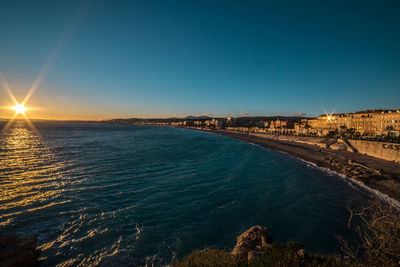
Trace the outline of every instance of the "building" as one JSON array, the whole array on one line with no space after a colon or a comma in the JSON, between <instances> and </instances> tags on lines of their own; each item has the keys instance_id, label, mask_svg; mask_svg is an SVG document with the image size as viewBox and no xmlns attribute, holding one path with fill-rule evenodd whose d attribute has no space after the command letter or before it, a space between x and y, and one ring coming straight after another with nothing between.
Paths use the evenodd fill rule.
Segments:
<instances>
[{"instance_id":1,"label":"building","mask_svg":"<svg viewBox=\"0 0 400 267\"><path fill-rule=\"evenodd\" d=\"M331 114L322 115L314 119L307 121L313 131L320 135L325 135L332 131L343 132L349 129L353 130L361 135L374 137L383 135L398 136L400 135L400 110L367 110L353 113Z\"/></svg>"}]
</instances>

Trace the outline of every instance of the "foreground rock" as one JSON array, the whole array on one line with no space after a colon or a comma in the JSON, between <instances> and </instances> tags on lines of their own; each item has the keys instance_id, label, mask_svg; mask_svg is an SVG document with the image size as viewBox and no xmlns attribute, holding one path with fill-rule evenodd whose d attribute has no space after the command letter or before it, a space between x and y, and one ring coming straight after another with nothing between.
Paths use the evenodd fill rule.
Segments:
<instances>
[{"instance_id":1,"label":"foreground rock","mask_svg":"<svg viewBox=\"0 0 400 267\"><path fill-rule=\"evenodd\" d=\"M242 258L246 258L250 262L255 258L260 256L263 251L269 246L273 243L273 237L269 233L266 227L258 226L258 225L250 228L246 231L237 237L237 242L232 252L232 255Z\"/></svg>"},{"instance_id":2,"label":"foreground rock","mask_svg":"<svg viewBox=\"0 0 400 267\"><path fill-rule=\"evenodd\" d=\"M40 262L38 259L41 252L37 247L37 240L35 237L21 238L16 235L6 236L0 237L0 266L4 267L25 266L38 266Z\"/></svg>"},{"instance_id":3,"label":"foreground rock","mask_svg":"<svg viewBox=\"0 0 400 267\"><path fill-rule=\"evenodd\" d=\"M207 248L203 250L195 250L181 260L175 258L171 263L171 267L244 267L257 266L261 267L282 266L313 266L317 267L340 266L354 266L348 265L337 257L331 255L315 254L308 253L304 250L304 246L298 242L290 241L284 244L273 242L273 239L265 227L259 226L254 226L249 229L237 237L237 241L236 245L232 251L227 251L216 248ZM373 266L381 266L379 265L370 265Z\"/></svg>"}]
</instances>

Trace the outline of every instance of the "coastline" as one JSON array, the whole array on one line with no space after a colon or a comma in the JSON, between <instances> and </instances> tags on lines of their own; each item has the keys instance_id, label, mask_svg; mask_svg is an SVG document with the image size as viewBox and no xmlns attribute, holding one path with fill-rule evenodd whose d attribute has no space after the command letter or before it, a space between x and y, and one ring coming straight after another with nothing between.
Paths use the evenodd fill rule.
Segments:
<instances>
[{"instance_id":1,"label":"coastline","mask_svg":"<svg viewBox=\"0 0 400 267\"><path fill-rule=\"evenodd\" d=\"M313 166L336 174L346 179L351 183L356 185L373 194L381 200L399 209L400 209L400 164L357 153L327 149L313 145L301 143L277 140L267 136L262 137L244 133L221 130L199 130L202 131L212 133L240 140L283 153L292 156Z\"/></svg>"}]
</instances>

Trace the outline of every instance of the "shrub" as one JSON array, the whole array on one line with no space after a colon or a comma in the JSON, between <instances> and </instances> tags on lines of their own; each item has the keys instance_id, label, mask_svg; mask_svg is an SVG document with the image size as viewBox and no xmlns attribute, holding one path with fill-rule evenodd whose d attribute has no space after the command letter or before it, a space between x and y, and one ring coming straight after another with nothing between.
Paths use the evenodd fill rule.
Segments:
<instances>
[{"instance_id":1,"label":"shrub","mask_svg":"<svg viewBox=\"0 0 400 267\"><path fill-rule=\"evenodd\" d=\"M202 266L207 267L221 267L230 266L235 267L246 266L243 260L237 259L230 253L219 249L213 248L212 249L196 250L191 253L187 256L181 261L175 260L171 263L173 267L198 267Z\"/></svg>"},{"instance_id":2,"label":"shrub","mask_svg":"<svg viewBox=\"0 0 400 267\"><path fill-rule=\"evenodd\" d=\"M198 267L202 266L209 267L217 266L250 267L278 266L281 267L314 267L352 266L356 267L383 266L400 266L400 211L392 206L384 205L379 202L375 202L365 208L358 210L347 207L351 214L348 223L348 227L351 228L351 223L354 218L358 218L361 222L360 226L353 227L358 237L354 242L354 246L339 236L338 238L342 245L342 250L344 253L344 261L332 255L313 254L305 253L302 244L297 242L289 242L285 244L278 243L274 243L267 247L260 257L253 259L249 264L245 258L237 258L230 253L219 249L208 249L201 251L195 251L188 255L181 261L175 260L171 265L175 267Z\"/></svg>"},{"instance_id":3,"label":"shrub","mask_svg":"<svg viewBox=\"0 0 400 267\"><path fill-rule=\"evenodd\" d=\"M356 232L358 237L354 245L349 244L349 242L339 237L339 240L342 244L342 249L345 254L348 263L358 266L400 266L400 211L392 206L384 205L380 202L376 201L369 206L365 208L357 210L347 207L350 213L350 217L348 223L348 227L351 228L351 222L353 218L357 218L361 220L362 224L353 228Z\"/></svg>"},{"instance_id":4,"label":"shrub","mask_svg":"<svg viewBox=\"0 0 400 267\"><path fill-rule=\"evenodd\" d=\"M255 259L248 263L246 259L241 259L234 257L231 253L218 249L208 249L201 251L194 251L183 259L182 261L175 260L172 264L173 267L198 267L202 266L209 267L231 266L236 267L262 267L267 266L276 267L274 266L286 267L293 266L306 267L310 266L315 267L319 266L323 267L336 266L344 266L344 264L337 261L334 257L325 255L313 254L309 254L304 252L302 244L297 242L289 242L285 244L274 243L265 250L260 257Z\"/></svg>"},{"instance_id":5,"label":"shrub","mask_svg":"<svg viewBox=\"0 0 400 267\"><path fill-rule=\"evenodd\" d=\"M277 266L284 267L292 267L300 266L298 267L319 266L323 267L328 266L343 266L335 257L327 255L305 253L304 249L302 244L298 242L289 242L285 244L277 243L273 243L272 246L268 247L265 251L260 258L256 259L248 264L249 267Z\"/></svg>"}]
</instances>

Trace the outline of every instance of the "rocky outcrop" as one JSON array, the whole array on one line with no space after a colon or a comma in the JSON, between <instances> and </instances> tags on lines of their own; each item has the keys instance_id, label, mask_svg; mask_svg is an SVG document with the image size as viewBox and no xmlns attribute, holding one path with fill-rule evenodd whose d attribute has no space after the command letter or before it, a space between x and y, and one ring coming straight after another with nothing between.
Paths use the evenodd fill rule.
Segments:
<instances>
[{"instance_id":1,"label":"rocky outcrop","mask_svg":"<svg viewBox=\"0 0 400 267\"><path fill-rule=\"evenodd\" d=\"M325 161L328 165L330 169L334 171L345 175L354 179L363 179L372 177L378 175L382 175L382 171L375 170L368 167L362 164L357 163L350 160L346 163L340 163L339 161L327 158Z\"/></svg>"},{"instance_id":2,"label":"rocky outcrop","mask_svg":"<svg viewBox=\"0 0 400 267\"><path fill-rule=\"evenodd\" d=\"M255 258L259 256L268 246L270 246L273 241L273 237L269 233L266 227L258 226L258 225L250 228L246 231L237 237L237 242L232 252L232 255L243 258L247 258L248 262Z\"/></svg>"},{"instance_id":3,"label":"rocky outcrop","mask_svg":"<svg viewBox=\"0 0 400 267\"><path fill-rule=\"evenodd\" d=\"M16 235L12 235L8 236L0 237L0 266L4 267L35 266L39 266L39 261L38 259L41 252L37 247L37 240L35 237L21 238Z\"/></svg>"}]
</instances>

